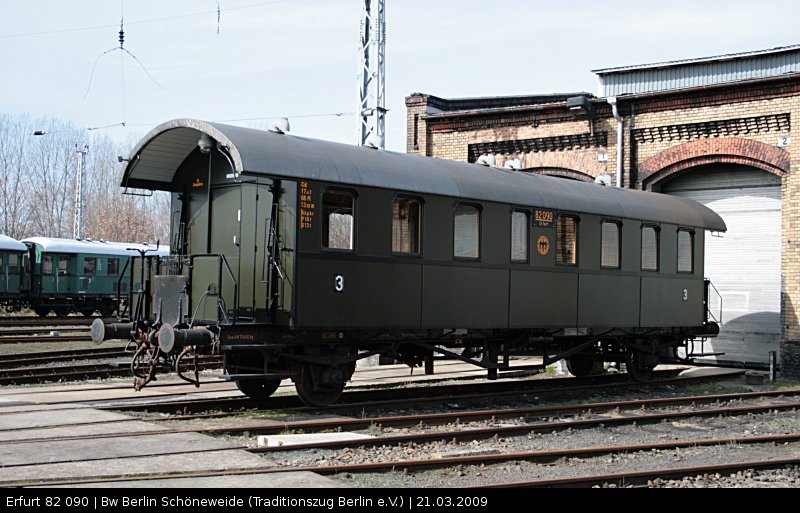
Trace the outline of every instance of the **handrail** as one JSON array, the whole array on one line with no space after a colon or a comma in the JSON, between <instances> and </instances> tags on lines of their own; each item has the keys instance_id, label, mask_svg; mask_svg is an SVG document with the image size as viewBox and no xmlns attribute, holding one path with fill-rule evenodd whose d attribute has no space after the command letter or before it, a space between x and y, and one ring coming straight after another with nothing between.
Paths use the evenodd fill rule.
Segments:
<instances>
[{"instance_id":1,"label":"handrail","mask_svg":"<svg viewBox=\"0 0 800 513\"><path fill-rule=\"evenodd\" d=\"M706 291L705 295L706 305L706 311L707 317L709 317L714 321L721 325L722 323L722 318L723 298L721 294L709 279L705 279ZM711 310L710 299L710 293L711 289L719 299L719 311L718 309L719 318L717 318Z\"/></svg>"}]
</instances>

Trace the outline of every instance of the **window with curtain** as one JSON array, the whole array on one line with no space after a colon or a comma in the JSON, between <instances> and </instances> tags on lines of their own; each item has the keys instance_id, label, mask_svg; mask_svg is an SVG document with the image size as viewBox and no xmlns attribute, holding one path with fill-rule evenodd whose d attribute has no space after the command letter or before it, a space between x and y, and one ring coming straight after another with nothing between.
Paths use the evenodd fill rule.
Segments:
<instances>
[{"instance_id":1,"label":"window with curtain","mask_svg":"<svg viewBox=\"0 0 800 513\"><path fill-rule=\"evenodd\" d=\"M620 269L621 239L621 223L614 221L603 221L602 225L601 244L601 267L605 268L616 269Z\"/></svg>"},{"instance_id":2,"label":"window with curtain","mask_svg":"<svg viewBox=\"0 0 800 513\"><path fill-rule=\"evenodd\" d=\"M678 273L693 273L694 271L693 265L694 239L694 232L684 229L678 230Z\"/></svg>"},{"instance_id":3,"label":"window with curtain","mask_svg":"<svg viewBox=\"0 0 800 513\"><path fill-rule=\"evenodd\" d=\"M512 262L525 263L529 261L529 238L530 214L525 211L517 210L512 212L511 227L511 258Z\"/></svg>"},{"instance_id":4,"label":"window with curtain","mask_svg":"<svg viewBox=\"0 0 800 513\"><path fill-rule=\"evenodd\" d=\"M577 217L571 216L563 215L558 218L557 226L556 259L557 264L562 265L577 266L577 249L578 221Z\"/></svg>"},{"instance_id":5,"label":"window with curtain","mask_svg":"<svg viewBox=\"0 0 800 513\"><path fill-rule=\"evenodd\" d=\"M393 203L392 226L392 251L396 253L417 254L421 253L421 204L419 200L411 198L405 198L397 197Z\"/></svg>"},{"instance_id":6,"label":"window with curtain","mask_svg":"<svg viewBox=\"0 0 800 513\"><path fill-rule=\"evenodd\" d=\"M642 241L641 252L641 269L644 271L651 271L655 272L659 271L659 258L660 236L660 231L657 226L643 226L641 234Z\"/></svg>"},{"instance_id":7,"label":"window with curtain","mask_svg":"<svg viewBox=\"0 0 800 513\"><path fill-rule=\"evenodd\" d=\"M480 210L477 206L469 205L459 205L456 209L454 216L454 249L453 254L455 258L472 259L478 259L480 256Z\"/></svg>"}]
</instances>

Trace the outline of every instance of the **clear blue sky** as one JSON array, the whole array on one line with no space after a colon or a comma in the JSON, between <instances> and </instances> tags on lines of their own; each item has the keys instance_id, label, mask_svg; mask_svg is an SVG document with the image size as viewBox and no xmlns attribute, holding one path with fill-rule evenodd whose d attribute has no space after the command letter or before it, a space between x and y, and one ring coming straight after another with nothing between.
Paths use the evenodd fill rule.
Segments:
<instances>
[{"instance_id":1,"label":"clear blue sky","mask_svg":"<svg viewBox=\"0 0 800 513\"><path fill-rule=\"evenodd\" d=\"M103 0L33 0L26 2L0 0L0 55L3 64L0 85L0 113L56 117L89 128L126 122L128 126L102 129L116 140L133 141L163 121L182 116L249 126L266 126L267 122L247 119L289 116L294 134L351 143L357 138L355 116L318 116L356 111L360 0ZM446 97L496 96L575 91L597 92L593 69L732 53L799 44L800 2L779 0L707 2L697 0L662 2L616 0L556 2L517 0L387 0L387 148L405 151L405 96L415 91ZM125 20L125 48L135 55L160 86L155 84L133 58L117 49L97 59L105 51L118 46L117 35L122 12ZM218 2L221 9L219 35L216 10Z\"/></svg>"}]
</instances>

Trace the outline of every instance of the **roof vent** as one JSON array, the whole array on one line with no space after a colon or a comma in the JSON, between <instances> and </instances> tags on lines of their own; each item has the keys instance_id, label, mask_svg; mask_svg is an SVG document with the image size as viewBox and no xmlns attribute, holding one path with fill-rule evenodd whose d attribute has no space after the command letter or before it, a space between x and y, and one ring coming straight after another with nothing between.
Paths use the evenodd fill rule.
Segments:
<instances>
[{"instance_id":1,"label":"roof vent","mask_svg":"<svg viewBox=\"0 0 800 513\"><path fill-rule=\"evenodd\" d=\"M490 154L488 155L481 155L475 163L487 167L496 166L496 158L494 154Z\"/></svg>"},{"instance_id":2,"label":"roof vent","mask_svg":"<svg viewBox=\"0 0 800 513\"><path fill-rule=\"evenodd\" d=\"M375 149L382 149L384 146L384 141L383 137L376 133L371 133L367 138L365 142L364 146Z\"/></svg>"},{"instance_id":3,"label":"roof vent","mask_svg":"<svg viewBox=\"0 0 800 513\"><path fill-rule=\"evenodd\" d=\"M610 175L606 174L602 175L595 178L594 183L604 186L611 186L612 182L612 179Z\"/></svg>"},{"instance_id":4,"label":"roof vent","mask_svg":"<svg viewBox=\"0 0 800 513\"><path fill-rule=\"evenodd\" d=\"M269 131L274 133L283 134L290 131L290 126L288 118L278 118L270 121Z\"/></svg>"},{"instance_id":5,"label":"roof vent","mask_svg":"<svg viewBox=\"0 0 800 513\"><path fill-rule=\"evenodd\" d=\"M202 133L197 143L197 145L201 153L205 154L209 154L213 145L213 141L208 134Z\"/></svg>"}]
</instances>

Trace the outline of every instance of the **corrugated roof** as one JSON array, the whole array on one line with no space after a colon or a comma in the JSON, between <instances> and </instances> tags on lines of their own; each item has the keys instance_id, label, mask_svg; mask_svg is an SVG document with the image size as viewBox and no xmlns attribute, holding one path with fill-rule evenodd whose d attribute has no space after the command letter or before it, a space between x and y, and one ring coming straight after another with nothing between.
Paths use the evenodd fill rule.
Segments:
<instances>
[{"instance_id":1,"label":"corrugated roof","mask_svg":"<svg viewBox=\"0 0 800 513\"><path fill-rule=\"evenodd\" d=\"M671 223L724 231L726 226L719 216L702 205L657 193L626 190L544 176L451 161L366 148L195 120L179 119L162 124L149 133L134 149L124 174L122 186L159 190L170 190L173 176L185 158L198 149L196 143L203 132L228 148L235 172L250 175L263 175L383 188L390 190L431 194L471 200L534 206L568 211ZM166 153L163 148L173 148L172 152Z\"/></svg>"},{"instance_id":2,"label":"corrugated roof","mask_svg":"<svg viewBox=\"0 0 800 513\"><path fill-rule=\"evenodd\" d=\"M642 70L672 67L700 63L720 61L747 58L794 51L800 50L800 44L788 46L778 47L765 50L752 51L719 55L715 56L686 59L646 64L607 68L592 70L594 74L605 74L618 73L635 70Z\"/></svg>"}]
</instances>

